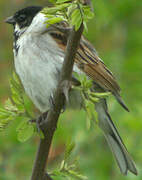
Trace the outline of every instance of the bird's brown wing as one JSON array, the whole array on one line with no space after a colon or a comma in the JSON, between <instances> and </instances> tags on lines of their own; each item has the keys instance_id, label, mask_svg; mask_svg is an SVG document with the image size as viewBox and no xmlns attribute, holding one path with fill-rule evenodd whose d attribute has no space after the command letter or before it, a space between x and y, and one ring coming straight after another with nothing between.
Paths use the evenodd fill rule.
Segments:
<instances>
[{"instance_id":1,"label":"bird's brown wing","mask_svg":"<svg viewBox=\"0 0 142 180\"><path fill-rule=\"evenodd\" d=\"M103 62L98 56L92 45L83 37L82 38L80 44L80 46L77 52L76 58L75 61L80 68L90 77L100 86L106 91L109 91L115 94L120 92L120 88L111 72L109 71Z\"/></svg>"},{"instance_id":2,"label":"bird's brown wing","mask_svg":"<svg viewBox=\"0 0 142 180\"><path fill-rule=\"evenodd\" d=\"M95 83L99 85L105 91L110 91L116 98L119 103L128 111L128 109L124 103L120 95L120 88L115 78L103 62L98 56L96 51L91 43L86 39L82 36L78 50L76 54L75 62L79 69L83 71L88 76L92 79L93 79ZM58 31L53 32L53 30L50 34L54 39L57 43L60 48L64 51L65 51L67 40L66 36L62 33Z\"/></svg>"}]
</instances>

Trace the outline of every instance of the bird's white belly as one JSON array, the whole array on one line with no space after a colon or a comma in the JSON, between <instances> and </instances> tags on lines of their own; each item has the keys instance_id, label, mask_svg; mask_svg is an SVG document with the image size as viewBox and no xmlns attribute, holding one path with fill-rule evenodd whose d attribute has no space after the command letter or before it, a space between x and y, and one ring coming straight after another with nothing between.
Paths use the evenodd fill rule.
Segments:
<instances>
[{"instance_id":1,"label":"bird's white belly","mask_svg":"<svg viewBox=\"0 0 142 180\"><path fill-rule=\"evenodd\" d=\"M59 53L54 53L50 50L49 49L56 51L56 49L50 47L48 50L48 42L45 47L45 42L42 42L42 39L32 39L32 37L27 38L27 36L25 40L25 37L21 37L19 43L18 41L19 49L17 55L14 51L15 56L14 61L15 59L15 65L16 71L20 78L26 92L38 109L42 112L43 112L47 111L50 107L50 97L54 95L53 94L57 85L59 76L59 73L61 69L63 60L63 56L59 55ZM39 41L43 43L39 44ZM55 46L57 49L56 45Z\"/></svg>"},{"instance_id":2,"label":"bird's white belly","mask_svg":"<svg viewBox=\"0 0 142 180\"><path fill-rule=\"evenodd\" d=\"M51 103L51 98L52 98L58 83L59 78L59 74L61 70L64 58L64 54L59 48L54 40L48 34L43 36L42 35L38 36L32 36L29 34L25 34L20 37L16 44L18 48L17 54L14 50L14 59L16 71L19 76L24 87L25 91L30 98L38 109L42 112L49 110L52 104ZM80 70L76 67L78 66L74 66L74 71L80 73Z\"/></svg>"}]
</instances>

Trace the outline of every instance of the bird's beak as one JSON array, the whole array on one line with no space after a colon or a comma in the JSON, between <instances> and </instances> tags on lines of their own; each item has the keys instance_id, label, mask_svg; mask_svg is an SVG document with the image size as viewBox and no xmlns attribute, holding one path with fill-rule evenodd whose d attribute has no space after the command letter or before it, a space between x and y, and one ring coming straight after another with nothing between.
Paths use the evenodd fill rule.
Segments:
<instances>
[{"instance_id":1,"label":"bird's beak","mask_svg":"<svg viewBox=\"0 0 142 180\"><path fill-rule=\"evenodd\" d=\"M8 17L5 21L6 23L14 25L16 23L14 18L15 17L12 16Z\"/></svg>"}]
</instances>

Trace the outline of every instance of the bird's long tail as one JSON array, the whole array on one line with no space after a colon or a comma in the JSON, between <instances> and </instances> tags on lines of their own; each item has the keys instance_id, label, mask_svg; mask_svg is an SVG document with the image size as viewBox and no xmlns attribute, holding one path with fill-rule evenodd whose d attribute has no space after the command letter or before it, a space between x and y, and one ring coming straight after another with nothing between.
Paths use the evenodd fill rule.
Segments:
<instances>
[{"instance_id":1,"label":"bird's long tail","mask_svg":"<svg viewBox=\"0 0 142 180\"><path fill-rule=\"evenodd\" d=\"M101 99L100 101L95 104L95 107L98 114L99 126L102 130L109 145L120 169L122 173L122 174L127 175L127 171L130 171L136 175L137 175L137 170L134 163L129 154L118 132L114 124L111 119L110 115L108 114L106 101L105 99Z\"/></svg>"}]
</instances>

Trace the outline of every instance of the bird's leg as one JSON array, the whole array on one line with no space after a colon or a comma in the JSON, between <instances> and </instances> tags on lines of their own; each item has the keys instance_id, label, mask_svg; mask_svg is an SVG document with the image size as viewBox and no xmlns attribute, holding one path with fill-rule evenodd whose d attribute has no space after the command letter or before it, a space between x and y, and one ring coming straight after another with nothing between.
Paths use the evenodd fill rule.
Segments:
<instances>
[{"instance_id":1,"label":"bird's leg","mask_svg":"<svg viewBox=\"0 0 142 180\"><path fill-rule=\"evenodd\" d=\"M65 79L61 85L61 90L65 97L65 102L61 112L63 113L66 109L66 103L70 102L69 101L69 91L71 88L71 83L72 85L71 81L66 81ZM48 113L49 111L45 111L47 112L42 113L37 119L36 121L34 120L30 121L32 122L36 122L37 126L37 127L40 132L40 127L43 123L44 125L44 121L47 119ZM49 100L50 104L52 110L55 110L55 104L54 100L53 95L51 95Z\"/></svg>"},{"instance_id":2,"label":"bird's leg","mask_svg":"<svg viewBox=\"0 0 142 180\"><path fill-rule=\"evenodd\" d=\"M40 131L40 127L41 125L46 119L48 115L48 111L47 111L43 113L39 116L39 117L35 119L29 120L30 123L36 123L38 131L39 132Z\"/></svg>"},{"instance_id":3,"label":"bird's leg","mask_svg":"<svg viewBox=\"0 0 142 180\"><path fill-rule=\"evenodd\" d=\"M71 81L66 81L68 80L63 81L61 85L61 90L65 97L65 102L62 109L61 113L65 112L66 108L66 105L69 101L69 91L71 90L71 86L74 85L79 86L80 84L81 83L74 78L73 77ZM32 123L37 123L38 130L39 128L40 130L40 125L44 122L48 115L48 111L47 111L43 113L36 119L33 119L29 121ZM55 110L55 104L53 96L53 94L51 95L49 100L50 104L52 110Z\"/></svg>"},{"instance_id":4,"label":"bird's leg","mask_svg":"<svg viewBox=\"0 0 142 180\"><path fill-rule=\"evenodd\" d=\"M43 113L42 113L37 120L37 123L40 124L45 120L48 114L48 111L47 111Z\"/></svg>"},{"instance_id":5,"label":"bird's leg","mask_svg":"<svg viewBox=\"0 0 142 180\"><path fill-rule=\"evenodd\" d=\"M43 122L44 122L48 115L48 111L47 111L43 113L37 118L36 122L38 131L40 131L40 127Z\"/></svg>"}]
</instances>

